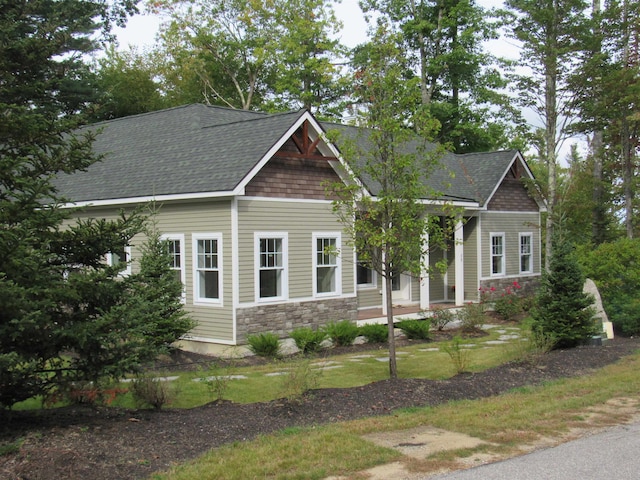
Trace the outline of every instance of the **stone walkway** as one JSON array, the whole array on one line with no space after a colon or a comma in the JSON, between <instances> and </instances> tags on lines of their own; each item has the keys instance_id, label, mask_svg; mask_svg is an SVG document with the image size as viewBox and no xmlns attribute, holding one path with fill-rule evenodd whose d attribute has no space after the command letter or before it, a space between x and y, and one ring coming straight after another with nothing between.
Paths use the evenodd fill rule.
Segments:
<instances>
[{"instance_id":1,"label":"stone walkway","mask_svg":"<svg viewBox=\"0 0 640 480\"><path fill-rule=\"evenodd\" d=\"M494 325L485 325L482 329L489 330L493 330L500 335L496 340L489 340L477 343L466 343L460 346L466 349L473 349L482 346L482 348L492 348L523 340L520 335L520 329L515 327L505 327ZM372 359L378 362L389 362L389 356L377 356L370 354L353 354L345 357L343 362L337 361L331 359L323 360L319 360L311 363L311 369L315 371L329 371L344 368L344 362L359 362ZM249 377L245 375L224 375L214 376L199 377L191 380L195 382L208 382L226 380L247 380ZM281 345L283 354L289 355L299 352L292 339L283 339ZM289 369L285 367L278 371L265 373L265 377L275 377L289 374ZM410 358L414 355L411 351L397 350L396 355L402 359ZM157 381L174 381L178 379L178 376L164 376L153 378ZM420 352L436 352L440 351L440 347L427 347L416 349ZM358 337L357 343L365 343L364 337ZM130 382L132 379L127 379L123 382Z\"/></svg>"}]
</instances>

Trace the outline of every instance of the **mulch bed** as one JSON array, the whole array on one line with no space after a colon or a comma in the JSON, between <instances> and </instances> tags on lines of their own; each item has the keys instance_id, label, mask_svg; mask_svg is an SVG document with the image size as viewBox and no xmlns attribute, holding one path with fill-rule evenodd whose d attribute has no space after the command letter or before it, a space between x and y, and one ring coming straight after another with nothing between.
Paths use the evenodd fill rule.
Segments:
<instances>
[{"instance_id":1,"label":"mulch bed","mask_svg":"<svg viewBox=\"0 0 640 480\"><path fill-rule=\"evenodd\" d=\"M359 387L340 389L321 389L310 391L298 404L283 400L245 405L228 402L216 402L188 410L137 411L109 408L93 408L77 406L33 412L12 412L10 417L0 418L0 445L20 438L25 439L18 451L0 456L0 478L9 480L20 479L124 479L145 478L152 473L196 457L208 450L232 442L247 440L288 427L324 424L378 415L387 415L399 408L441 404L453 400L481 398L502 393L519 386L534 385L557 378L579 376L614 362L640 349L640 339L617 338L600 347L586 346L568 350L559 350L546 355L536 364L510 363L479 373L458 375L448 380L436 381L413 379L386 380ZM186 369L193 363L193 358L183 357Z\"/></svg>"}]
</instances>

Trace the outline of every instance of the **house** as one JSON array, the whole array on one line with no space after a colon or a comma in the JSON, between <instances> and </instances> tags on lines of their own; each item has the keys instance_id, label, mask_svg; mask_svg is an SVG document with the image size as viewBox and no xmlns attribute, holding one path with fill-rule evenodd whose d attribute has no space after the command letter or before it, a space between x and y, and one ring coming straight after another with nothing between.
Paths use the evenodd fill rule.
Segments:
<instances>
[{"instance_id":1,"label":"house","mask_svg":"<svg viewBox=\"0 0 640 480\"><path fill-rule=\"evenodd\" d=\"M156 221L172 252L172 267L185 286L185 307L198 324L182 345L188 349L205 352L212 344L233 345L244 343L247 335L270 330L281 335L299 326L316 326L334 320L357 320L359 313L386 310L380 284L374 273L360 266L325 193L324 181L340 181L342 168L339 149L327 141L322 132L335 127L348 131L356 128L323 124L307 111L273 114L242 111L196 104L113 120L91 126L99 131L93 148L104 158L86 171L61 176L55 180L60 193L75 206L86 207L81 216L111 218L124 210L153 201L160 206ZM429 253L431 265L444 258L449 266L445 274L419 279L401 275L394 284L394 303L424 308L438 302L462 303L477 300L480 287L504 287L516 280L526 287L537 283L541 267L540 213L543 205L529 195L521 179L533 177L525 161L517 151L444 156L441 163L452 175L436 172L432 180L451 184L442 197L430 200L434 213L444 201L453 203L464 211L448 250ZM111 263L131 258L123 273L135 268L141 239L108 256ZM327 246L335 247L341 255L323 255Z\"/></svg>"}]
</instances>

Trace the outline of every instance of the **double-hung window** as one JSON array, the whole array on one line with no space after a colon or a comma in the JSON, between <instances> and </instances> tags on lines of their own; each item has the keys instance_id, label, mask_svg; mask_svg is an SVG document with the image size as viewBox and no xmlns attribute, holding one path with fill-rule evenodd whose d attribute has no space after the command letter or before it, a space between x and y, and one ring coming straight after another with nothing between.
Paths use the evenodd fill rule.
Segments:
<instances>
[{"instance_id":1,"label":"double-hung window","mask_svg":"<svg viewBox=\"0 0 640 480\"><path fill-rule=\"evenodd\" d=\"M505 255L505 233L490 233L491 251L491 276L498 276L505 275L506 266Z\"/></svg>"},{"instance_id":2,"label":"double-hung window","mask_svg":"<svg viewBox=\"0 0 640 480\"><path fill-rule=\"evenodd\" d=\"M169 257L169 265L176 278L183 286L182 301L185 302L185 296L186 274L184 255L185 256L184 235L180 234L168 234L161 237L161 238L166 244Z\"/></svg>"},{"instance_id":3,"label":"double-hung window","mask_svg":"<svg viewBox=\"0 0 640 480\"><path fill-rule=\"evenodd\" d=\"M533 235L530 233L520 233L519 238L519 245L520 273L533 273Z\"/></svg>"},{"instance_id":4,"label":"double-hung window","mask_svg":"<svg viewBox=\"0 0 640 480\"><path fill-rule=\"evenodd\" d=\"M341 292L341 264L339 254L341 240L339 234L335 233L323 234L313 234L314 275L314 294L319 296L328 295L339 295Z\"/></svg>"},{"instance_id":5,"label":"double-hung window","mask_svg":"<svg viewBox=\"0 0 640 480\"><path fill-rule=\"evenodd\" d=\"M221 287L222 269L222 238L220 234L193 234L194 300L197 303L212 303L217 304L221 303L222 297Z\"/></svg>"},{"instance_id":6,"label":"double-hung window","mask_svg":"<svg viewBox=\"0 0 640 480\"><path fill-rule=\"evenodd\" d=\"M255 233L255 240L256 262L256 284L257 300L269 300L284 299L288 297L287 256L288 241L286 233Z\"/></svg>"},{"instance_id":7,"label":"double-hung window","mask_svg":"<svg viewBox=\"0 0 640 480\"><path fill-rule=\"evenodd\" d=\"M122 247L118 249L111 252L107 253L106 260L108 265L113 267L117 266L122 267L118 274L122 276L127 276L131 274L131 247L123 245Z\"/></svg>"}]
</instances>

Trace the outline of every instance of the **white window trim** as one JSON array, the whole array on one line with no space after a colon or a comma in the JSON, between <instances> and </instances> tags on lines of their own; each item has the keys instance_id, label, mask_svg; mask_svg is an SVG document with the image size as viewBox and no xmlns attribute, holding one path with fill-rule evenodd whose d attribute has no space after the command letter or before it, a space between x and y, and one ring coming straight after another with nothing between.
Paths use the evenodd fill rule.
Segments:
<instances>
[{"instance_id":1,"label":"white window trim","mask_svg":"<svg viewBox=\"0 0 640 480\"><path fill-rule=\"evenodd\" d=\"M193 283L193 299L194 305L207 305L222 306L223 302L223 246L221 233L192 233L192 261ZM218 290L218 299L204 298L199 297L198 264L198 250L197 245L199 240L216 240L218 253Z\"/></svg>"},{"instance_id":2,"label":"white window trim","mask_svg":"<svg viewBox=\"0 0 640 480\"><path fill-rule=\"evenodd\" d=\"M132 274L132 269L131 246L127 245L128 246L124 246L125 259L126 263L126 267L118 273L118 275L124 277L128 276ZM108 266L114 266L113 263L114 260L112 252L108 252L106 256L106 261Z\"/></svg>"},{"instance_id":3,"label":"white window trim","mask_svg":"<svg viewBox=\"0 0 640 480\"><path fill-rule=\"evenodd\" d=\"M289 295L288 284L288 232L254 232L254 290L256 303L270 303L287 300ZM283 255L282 260L281 295L276 297L260 297L260 239L281 239Z\"/></svg>"},{"instance_id":4,"label":"white window trim","mask_svg":"<svg viewBox=\"0 0 640 480\"><path fill-rule=\"evenodd\" d=\"M313 286L313 293L314 297L331 297L340 296L342 293L342 262L340 253L342 248L341 241L341 232L314 232L312 235L312 248L313 270L312 278ZM317 239L335 239L336 247L335 283L335 290L331 292L317 292L317 270L319 266L317 263Z\"/></svg>"},{"instance_id":5,"label":"white window trim","mask_svg":"<svg viewBox=\"0 0 640 480\"><path fill-rule=\"evenodd\" d=\"M181 263L180 272L180 279L183 286L182 289L181 299L182 303L186 303L186 259L185 238L185 234L164 234L159 238L163 241L179 241L180 247L180 265ZM170 268L173 270L175 268Z\"/></svg>"},{"instance_id":6,"label":"white window trim","mask_svg":"<svg viewBox=\"0 0 640 480\"><path fill-rule=\"evenodd\" d=\"M519 237L518 248L519 272L523 274L530 274L534 272L533 263L533 255L534 251L533 238L533 232L520 232ZM529 257L529 270L521 270L522 264L522 238L529 237L529 244L530 248Z\"/></svg>"},{"instance_id":7,"label":"white window trim","mask_svg":"<svg viewBox=\"0 0 640 480\"><path fill-rule=\"evenodd\" d=\"M491 232L490 235L489 250L490 256L489 269L491 277L502 277L506 276L506 237L504 232L496 232L498 233ZM493 251L493 238L502 238L502 250L501 273L493 273L493 260L494 256Z\"/></svg>"}]
</instances>

